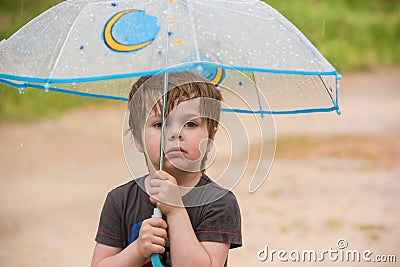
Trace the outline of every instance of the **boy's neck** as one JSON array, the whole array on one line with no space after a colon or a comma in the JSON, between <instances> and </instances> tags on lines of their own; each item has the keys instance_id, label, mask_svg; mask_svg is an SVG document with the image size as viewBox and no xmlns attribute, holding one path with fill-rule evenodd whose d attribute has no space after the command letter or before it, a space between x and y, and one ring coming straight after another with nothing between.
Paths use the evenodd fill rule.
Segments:
<instances>
[{"instance_id":1,"label":"boy's neck","mask_svg":"<svg viewBox=\"0 0 400 267\"><path fill-rule=\"evenodd\" d=\"M178 186L182 187L191 188L195 187L198 183L202 175L202 172L188 172L178 171L175 173L169 173L176 179Z\"/></svg>"},{"instance_id":2,"label":"boy's neck","mask_svg":"<svg viewBox=\"0 0 400 267\"><path fill-rule=\"evenodd\" d=\"M173 174L169 173L176 178L177 183L180 188L179 189L181 196L183 196L193 189L198 183L200 181L202 174L201 172L184 172L180 171L179 173Z\"/></svg>"}]
</instances>

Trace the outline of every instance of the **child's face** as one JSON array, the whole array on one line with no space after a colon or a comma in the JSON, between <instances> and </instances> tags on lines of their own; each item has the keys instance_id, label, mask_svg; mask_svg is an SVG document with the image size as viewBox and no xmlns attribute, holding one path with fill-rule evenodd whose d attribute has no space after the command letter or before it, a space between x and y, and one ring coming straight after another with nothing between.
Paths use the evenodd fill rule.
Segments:
<instances>
[{"instance_id":1,"label":"child's face","mask_svg":"<svg viewBox=\"0 0 400 267\"><path fill-rule=\"evenodd\" d=\"M201 163L204 156L208 151L209 145L209 135L205 118L200 115L200 97L180 102L170 113L167 118L164 131L164 163L163 170L175 174L177 170L187 172L197 172L201 171ZM154 169L158 169L160 150L160 141L162 122L161 112L157 112L153 109L150 113L144 125L143 140L143 144L144 148L138 148L148 156L148 164L152 164Z\"/></svg>"}]
</instances>

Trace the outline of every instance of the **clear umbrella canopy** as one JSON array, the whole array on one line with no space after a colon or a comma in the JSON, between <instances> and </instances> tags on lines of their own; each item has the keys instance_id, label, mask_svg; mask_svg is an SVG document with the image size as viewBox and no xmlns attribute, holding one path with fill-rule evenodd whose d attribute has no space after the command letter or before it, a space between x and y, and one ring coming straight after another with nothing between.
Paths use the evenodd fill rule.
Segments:
<instances>
[{"instance_id":1,"label":"clear umbrella canopy","mask_svg":"<svg viewBox=\"0 0 400 267\"><path fill-rule=\"evenodd\" d=\"M234 105L228 111L258 113L295 113L339 110L337 96L339 74L297 28L275 10L261 1L249 0L222 1L218 0L169 0L161 1L127 0L123 1L85 0L70 0L53 7L33 20L8 39L0 43L0 78L2 82L18 88L23 91L28 87L122 100L126 100L131 84L137 77L167 71L193 70L203 75L220 87L222 92L231 91L247 101L246 106ZM261 106L260 97L265 97L270 107ZM250 87L243 77L251 81Z\"/></svg>"}]
</instances>

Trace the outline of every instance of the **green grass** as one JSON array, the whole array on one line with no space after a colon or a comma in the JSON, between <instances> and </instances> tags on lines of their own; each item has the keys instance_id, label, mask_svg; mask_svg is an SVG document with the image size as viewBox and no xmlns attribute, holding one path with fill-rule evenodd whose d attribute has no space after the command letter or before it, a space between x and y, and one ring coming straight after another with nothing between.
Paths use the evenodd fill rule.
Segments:
<instances>
[{"instance_id":1,"label":"green grass","mask_svg":"<svg viewBox=\"0 0 400 267\"><path fill-rule=\"evenodd\" d=\"M275 8L300 29L304 34L339 71L343 72L363 70L373 68L379 66L385 66L396 65L400 63L400 45L398 44L400 40L400 1L395 0L286 0L263 0L267 3Z\"/></svg>"},{"instance_id":2,"label":"green grass","mask_svg":"<svg viewBox=\"0 0 400 267\"><path fill-rule=\"evenodd\" d=\"M315 45L330 62L341 72L355 71L382 66L388 66L400 64L400 47L398 43L400 39L400 0L394 0L264 0L269 4L274 7L296 25ZM80 97L51 93L39 92L33 88L24 95L19 95L18 91L0 84L0 122L9 121L33 121L43 118L55 116L76 106L91 105L105 102ZM0 0L0 40L7 38L29 21L40 13L61 1L43 0Z\"/></svg>"},{"instance_id":3,"label":"green grass","mask_svg":"<svg viewBox=\"0 0 400 267\"><path fill-rule=\"evenodd\" d=\"M111 101L101 100L71 95L49 92L28 88L25 94L19 94L18 90L14 88L0 84L0 123L16 121L19 122L31 122L46 118L54 118L66 111L76 107L98 105L106 103L111 103ZM47 9L62 1L38 0L0 0L0 40L8 38L21 27L35 17Z\"/></svg>"},{"instance_id":4,"label":"green grass","mask_svg":"<svg viewBox=\"0 0 400 267\"><path fill-rule=\"evenodd\" d=\"M31 122L46 118L54 118L66 111L76 107L100 105L100 104L109 103L110 101L94 99L90 98L43 91L28 88L25 94L19 94L18 90L13 88L0 85L0 123L9 122Z\"/></svg>"},{"instance_id":5,"label":"green grass","mask_svg":"<svg viewBox=\"0 0 400 267\"><path fill-rule=\"evenodd\" d=\"M0 0L0 39L4 39L9 37L13 33L23 26L25 24L38 15L47 9L63 1L39 0Z\"/></svg>"}]
</instances>

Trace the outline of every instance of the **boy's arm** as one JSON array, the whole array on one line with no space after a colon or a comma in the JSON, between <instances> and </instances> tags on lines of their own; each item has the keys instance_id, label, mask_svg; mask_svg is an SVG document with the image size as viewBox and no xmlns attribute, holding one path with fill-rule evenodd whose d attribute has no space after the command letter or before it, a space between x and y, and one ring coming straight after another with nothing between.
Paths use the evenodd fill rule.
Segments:
<instances>
[{"instance_id":1,"label":"boy's arm","mask_svg":"<svg viewBox=\"0 0 400 267\"><path fill-rule=\"evenodd\" d=\"M151 218L144 221L141 226L138 238L132 243L124 249L119 248L97 243L94 250L91 267L125 267L142 266L149 257L154 253L163 253L165 250L164 245L165 247L166 230L167 224L162 218Z\"/></svg>"},{"instance_id":2,"label":"boy's arm","mask_svg":"<svg viewBox=\"0 0 400 267\"><path fill-rule=\"evenodd\" d=\"M167 218L168 224L168 234L170 242L171 260L173 267L186 266L224 266L228 253L229 247L229 243L209 242L200 242L197 238L193 230L189 217L185 208L176 208L176 211L171 213Z\"/></svg>"},{"instance_id":3,"label":"boy's arm","mask_svg":"<svg viewBox=\"0 0 400 267\"><path fill-rule=\"evenodd\" d=\"M119 266L121 267L126 266L142 266L144 262L144 259L141 259L137 254L137 250L133 242L130 246L129 246L123 250L120 248L113 247L97 243L96 244L92 258L91 267Z\"/></svg>"},{"instance_id":4,"label":"boy's arm","mask_svg":"<svg viewBox=\"0 0 400 267\"><path fill-rule=\"evenodd\" d=\"M224 266L225 263L228 256L230 244L228 243L223 243L207 241L200 242L209 255L211 260L212 260L212 266Z\"/></svg>"}]
</instances>

